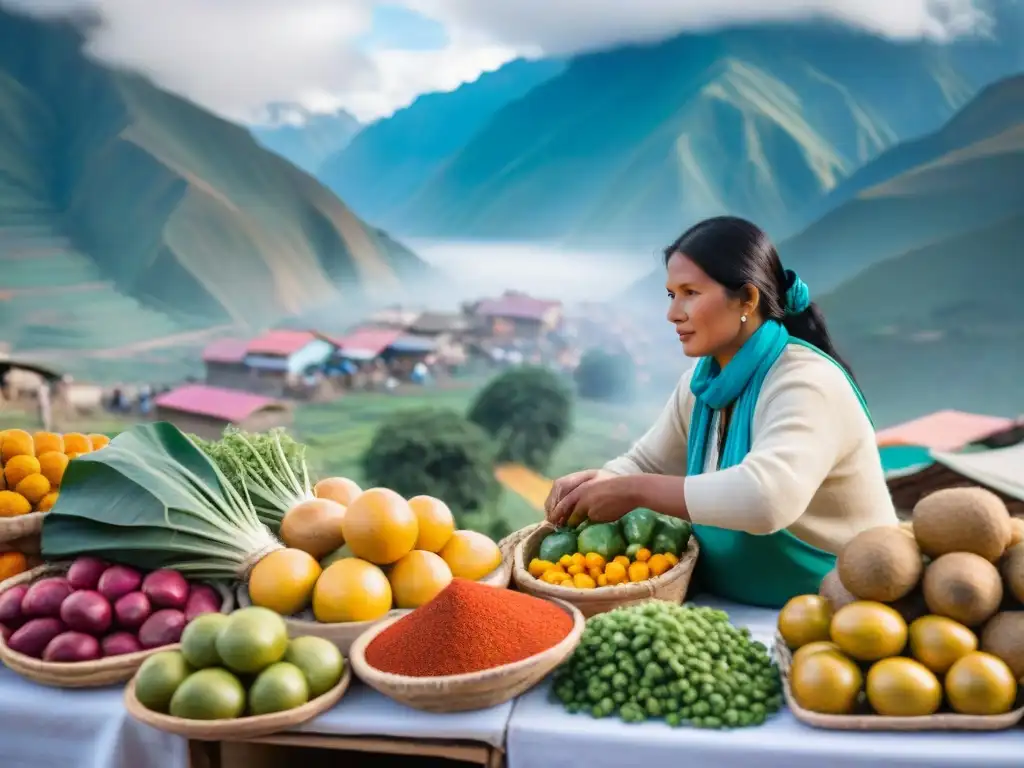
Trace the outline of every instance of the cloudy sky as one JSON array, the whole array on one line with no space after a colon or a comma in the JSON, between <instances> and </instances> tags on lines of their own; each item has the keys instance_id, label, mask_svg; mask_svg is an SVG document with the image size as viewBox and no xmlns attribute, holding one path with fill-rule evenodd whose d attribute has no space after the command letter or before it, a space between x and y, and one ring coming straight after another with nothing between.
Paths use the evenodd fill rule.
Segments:
<instances>
[{"instance_id":1,"label":"cloudy sky","mask_svg":"<svg viewBox=\"0 0 1024 768\"><path fill-rule=\"evenodd\" d=\"M627 42L660 40L683 30L731 22L827 17L880 34L901 38L929 37L943 39L985 29L985 19L972 0L388 0L64 0L0 0L4 4L57 15L77 6L99 10L105 23L90 37L89 52L99 59L143 71L163 86L187 96L219 114L244 122L258 121L268 103L295 103L317 112L345 108L365 122L389 114L423 92L452 89L517 56L566 55Z\"/></svg>"}]
</instances>

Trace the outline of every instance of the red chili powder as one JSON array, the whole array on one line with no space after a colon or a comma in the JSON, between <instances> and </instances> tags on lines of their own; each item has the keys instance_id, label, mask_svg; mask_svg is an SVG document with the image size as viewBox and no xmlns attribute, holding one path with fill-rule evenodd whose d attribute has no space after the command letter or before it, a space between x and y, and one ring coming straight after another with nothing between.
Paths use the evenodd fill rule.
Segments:
<instances>
[{"instance_id":1,"label":"red chili powder","mask_svg":"<svg viewBox=\"0 0 1024 768\"><path fill-rule=\"evenodd\" d=\"M371 666L384 672L415 677L432 677L477 672L524 659L553 647L569 634L574 624L573 619L563 610L550 602L524 594L456 578L432 600L399 620L378 635L367 647L364 657Z\"/></svg>"}]
</instances>

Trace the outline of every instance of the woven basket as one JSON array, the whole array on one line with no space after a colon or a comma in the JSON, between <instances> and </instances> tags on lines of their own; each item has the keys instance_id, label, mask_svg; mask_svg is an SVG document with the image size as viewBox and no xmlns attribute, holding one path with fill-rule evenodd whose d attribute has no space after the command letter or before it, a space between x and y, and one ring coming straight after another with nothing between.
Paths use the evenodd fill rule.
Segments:
<instances>
[{"instance_id":1,"label":"woven basket","mask_svg":"<svg viewBox=\"0 0 1024 768\"><path fill-rule=\"evenodd\" d=\"M12 651L0 637L0 662L21 676L43 685L65 688L87 688L108 686L129 680L144 660L153 654L168 649L168 646L100 659L95 661L67 663L47 662ZM43 565L0 583L0 593L22 584L29 584L41 578L66 573L70 563ZM214 584L223 597L221 612L229 614L235 605L229 590Z\"/></svg>"},{"instance_id":2,"label":"woven basket","mask_svg":"<svg viewBox=\"0 0 1024 768\"><path fill-rule=\"evenodd\" d=\"M572 630L560 643L547 650L523 660L477 673L426 678L398 675L380 671L370 666L365 657L366 649L376 636L399 619L389 619L368 631L358 638L351 648L350 662L356 675L366 684L399 703L420 710L438 713L451 713L484 709L504 703L526 692L567 659L579 644L585 624L584 615L576 608L565 601L551 600L573 617L574 623Z\"/></svg>"},{"instance_id":3,"label":"woven basket","mask_svg":"<svg viewBox=\"0 0 1024 768\"><path fill-rule=\"evenodd\" d=\"M786 704L796 719L807 725L821 729L859 731L995 731L1008 729L1018 725L1024 716L1024 705L1004 714L991 716L965 715L948 712L942 712L929 716L897 717L868 714L837 715L816 713L805 709L796 702L792 694L789 679L792 655L784 640L777 634L775 639L774 654L780 670Z\"/></svg>"},{"instance_id":4,"label":"woven basket","mask_svg":"<svg viewBox=\"0 0 1024 768\"><path fill-rule=\"evenodd\" d=\"M129 716L156 729L197 741L245 741L292 729L312 720L335 706L345 694L351 681L351 669L347 664L341 680L330 690L305 704L290 710L270 714L212 721L179 718L149 710L139 702L135 694L135 678L131 679L124 691L124 704Z\"/></svg>"},{"instance_id":5,"label":"woven basket","mask_svg":"<svg viewBox=\"0 0 1024 768\"><path fill-rule=\"evenodd\" d=\"M587 618L613 609L654 599L675 603L683 603L699 553L699 545L695 536L691 536L686 550L676 565L661 575L644 581L585 590L546 583L532 576L527 569L529 562L536 556L541 542L555 527L545 523L530 528L528 533L516 546L513 579L519 591L543 598L564 600L576 606Z\"/></svg>"},{"instance_id":6,"label":"woven basket","mask_svg":"<svg viewBox=\"0 0 1024 768\"><path fill-rule=\"evenodd\" d=\"M41 548L41 537L37 534L31 534L29 535L5 541L0 541L0 552L12 551L16 551L31 557L40 558L40 564L42 564L40 556Z\"/></svg>"},{"instance_id":7,"label":"woven basket","mask_svg":"<svg viewBox=\"0 0 1024 768\"><path fill-rule=\"evenodd\" d=\"M36 537L36 549L38 553L38 542L46 512L32 512L31 513L14 517L6 517L0 518L0 542L8 542L29 537Z\"/></svg>"},{"instance_id":8,"label":"woven basket","mask_svg":"<svg viewBox=\"0 0 1024 768\"><path fill-rule=\"evenodd\" d=\"M344 655L348 655L353 642L364 632L389 618L397 618L409 612L408 610L392 610L380 619L362 622L322 623L315 620L312 610L306 610L301 613L284 619L291 638L310 635L326 639L334 643ZM507 588L511 580L513 568L513 552L521 531L512 534L499 542L502 558L501 564L492 572L479 580L480 583L499 588ZM236 598L240 607L248 607L252 604L247 584L240 584L236 592Z\"/></svg>"}]
</instances>

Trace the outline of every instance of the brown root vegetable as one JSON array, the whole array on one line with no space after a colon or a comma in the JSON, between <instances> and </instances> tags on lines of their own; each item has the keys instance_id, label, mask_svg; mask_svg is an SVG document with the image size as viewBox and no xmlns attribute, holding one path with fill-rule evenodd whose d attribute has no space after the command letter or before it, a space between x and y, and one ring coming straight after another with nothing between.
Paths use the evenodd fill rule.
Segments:
<instances>
[{"instance_id":1,"label":"brown root vegetable","mask_svg":"<svg viewBox=\"0 0 1024 768\"><path fill-rule=\"evenodd\" d=\"M59 617L62 603L73 592L66 578L62 577L48 577L33 583L29 588L22 601L21 610L24 617Z\"/></svg>"},{"instance_id":2,"label":"brown root vegetable","mask_svg":"<svg viewBox=\"0 0 1024 768\"><path fill-rule=\"evenodd\" d=\"M918 585L924 568L920 551L914 539L901 533L892 526L881 526L861 532L844 546L837 559L836 569L844 587L860 599L887 603L897 600L910 592Z\"/></svg>"},{"instance_id":3,"label":"brown root vegetable","mask_svg":"<svg viewBox=\"0 0 1024 768\"><path fill-rule=\"evenodd\" d=\"M833 613L847 605L859 599L843 586L837 570L833 569L824 577L819 588L819 595L825 598L830 603Z\"/></svg>"}]
</instances>

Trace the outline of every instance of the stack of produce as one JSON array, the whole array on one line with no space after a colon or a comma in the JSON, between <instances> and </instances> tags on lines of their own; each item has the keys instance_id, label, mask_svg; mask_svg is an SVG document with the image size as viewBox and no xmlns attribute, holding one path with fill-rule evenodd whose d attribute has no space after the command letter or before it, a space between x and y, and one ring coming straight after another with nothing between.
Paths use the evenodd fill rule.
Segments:
<instances>
[{"instance_id":1,"label":"stack of produce","mask_svg":"<svg viewBox=\"0 0 1024 768\"><path fill-rule=\"evenodd\" d=\"M316 484L317 498L299 503L285 514L279 532L287 548L269 554L253 568L248 585L251 602L286 616L298 616L312 605L312 618L325 624L377 620L393 608L412 609L428 603L455 578L477 580L489 574L502 563L498 545L481 533L456 529L453 514L442 501L425 495L407 500L393 491L379 487L363 491L353 482L343 478L330 478Z\"/></svg>"},{"instance_id":2,"label":"stack of produce","mask_svg":"<svg viewBox=\"0 0 1024 768\"><path fill-rule=\"evenodd\" d=\"M0 633L10 650L49 662L80 662L156 648L178 642L185 626L198 615L220 612L222 599L214 589L204 584L189 584L181 574L171 570L159 570L144 575L135 569L106 563L95 558L83 557L73 563L65 576L49 576L28 585L17 585L0 594Z\"/></svg>"},{"instance_id":3,"label":"stack of produce","mask_svg":"<svg viewBox=\"0 0 1024 768\"><path fill-rule=\"evenodd\" d=\"M584 589L614 586L645 581L664 574L678 563L689 542L691 531L689 523L672 517L657 514L647 509L635 509L615 523L593 524L587 519L574 528L561 528L549 534L541 541L537 556L530 561L527 569L531 575L549 584Z\"/></svg>"},{"instance_id":4,"label":"stack of produce","mask_svg":"<svg viewBox=\"0 0 1024 768\"><path fill-rule=\"evenodd\" d=\"M134 682L136 699L147 709L190 720L220 720L263 715L295 709L326 693L338 684L344 672L344 660L334 643L315 637L301 637L290 640L283 619L272 611L256 607L238 610L230 616L212 614L199 617L187 627L182 637L180 650L160 652L148 658L139 669Z\"/></svg>"},{"instance_id":5,"label":"stack of produce","mask_svg":"<svg viewBox=\"0 0 1024 768\"><path fill-rule=\"evenodd\" d=\"M726 612L706 607L682 606L662 601L652 601L607 612L588 619L581 643L567 662L556 673L552 694L572 713L584 712L596 717L618 716L626 722L638 722L651 718L663 718L672 727L685 724L703 728L728 728L758 725L781 707L781 687L778 673L764 644L751 640L749 631L731 626Z\"/></svg>"},{"instance_id":6,"label":"stack of produce","mask_svg":"<svg viewBox=\"0 0 1024 768\"><path fill-rule=\"evenodd\" d=\"M523 660L552 648L568 636L574 625L572 617L553 603L521 593L498 589L456 578L432 600L398 620L378 634L366 647L365 658L369 666L386 673L422 678L475 673Z\"/></svg>"},{"instance_id":7,"label":"stack of produce","mask_svg":"<svg viewBox=\"0 0 1024 768\"><path fill-rule=\"evenodd\" d=\"M33 435L21 429L8 429L0 433L0 517L14 517L34 512L48 512L56 502L65 470L70 460L86 453L101 449L110 442L106 435L96 434L37 432Z\"/></svg>"},{"instance_id":8,"label":"stack of produce","mask_svg":"<svg viewBox=\"0 0 1024 768\"><path fill-rule=\"evenodd\" d=\"M874 714L894 717L931 715L944 709L964 715L1000 715L1016 707L1019 680L1024 677L1024 554L1020 524L1010 518L1004 503L995 495L978 487L941 490L924 498L915 507L911 525L870 529L851 540L838 557L836 570L824 579L819 595L795 597L780 613L778 628L783 639L795 653L789 675L794 701L806 710L831 714Z\"/></svg>"}]
</instances>

